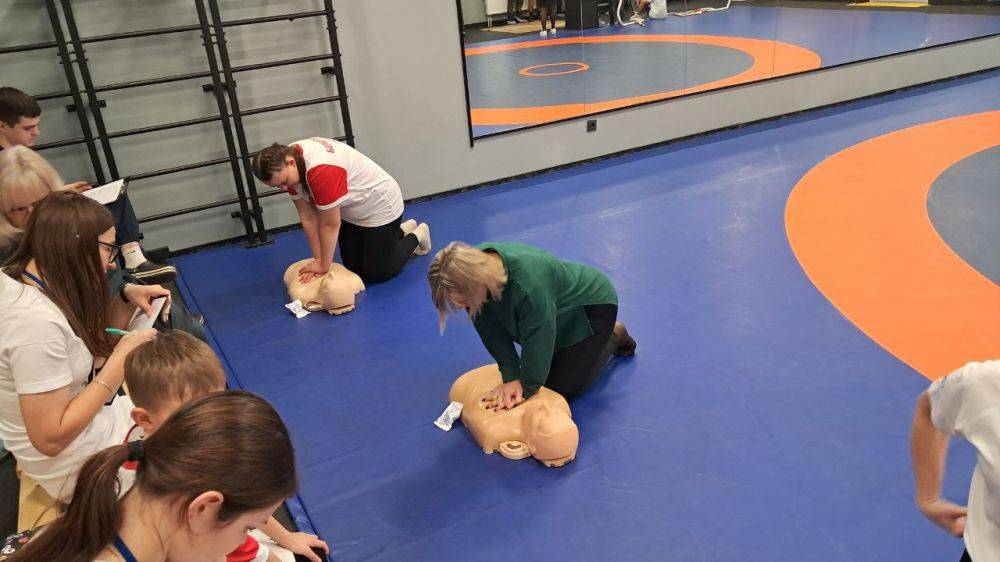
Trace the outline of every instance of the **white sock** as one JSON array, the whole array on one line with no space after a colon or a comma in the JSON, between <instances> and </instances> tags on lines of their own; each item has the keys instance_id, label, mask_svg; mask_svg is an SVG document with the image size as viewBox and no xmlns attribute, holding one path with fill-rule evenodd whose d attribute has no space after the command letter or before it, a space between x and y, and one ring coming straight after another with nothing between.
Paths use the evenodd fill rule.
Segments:
<instances>
[{"instance_id":1,"label":"white sock","mask_svg":"<svg viewBox=\"0 0 1000 562\"><path fill-rule=\"evenodd\" d=\"M122 252L125 262L126 269L134 269L147 260L143 253L141 248L138 243L133 242L123 245Z\"/></svg>"}]
</instances>

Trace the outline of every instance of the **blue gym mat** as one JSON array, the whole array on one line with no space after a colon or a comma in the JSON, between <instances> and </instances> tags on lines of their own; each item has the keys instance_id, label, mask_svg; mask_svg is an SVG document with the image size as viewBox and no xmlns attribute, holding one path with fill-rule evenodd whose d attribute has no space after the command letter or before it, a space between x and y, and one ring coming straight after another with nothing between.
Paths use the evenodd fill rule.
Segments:
<instances>
[{"instance_id":1,"label":"blue gym mat","mask_svg":"<svg viewBox=\"0 0 1000 562\"><path fill-rule=\"evenodd\" d=\"M614 281L621 299L620 316L638 341L638 355L616 363L588 394L571 405L582 436L577 461L560 469L483 454L460 424L446 434L431 424L447 404L448 387L459 374L491 361L470 324L454 316L441 336L425 279L430 257L415 258L398 278L361 293L356 311L339 318L317 313L299 321L284 309L283 270L309 253L301 231L278 235L275 245L249 250L236 245L177 258L185 298L203 314L235 381L273 402L292 430L300 468L303 515L331 546L334 560L577 560L938 562L958 559L963 545L924 520L914 505L907 438L915 399L929 382L874 343L837 312L809 282L788 246L783 220L785 201L796 182L822 159L866 139L912 125L998 108L999 71L654 149L406 207L405 217L429 222L436 249L450 241L519 240L601 269ZM954 444L945 490L954 501L964 502L975 457L964 443Z\"/></svg>"}]
</instances>

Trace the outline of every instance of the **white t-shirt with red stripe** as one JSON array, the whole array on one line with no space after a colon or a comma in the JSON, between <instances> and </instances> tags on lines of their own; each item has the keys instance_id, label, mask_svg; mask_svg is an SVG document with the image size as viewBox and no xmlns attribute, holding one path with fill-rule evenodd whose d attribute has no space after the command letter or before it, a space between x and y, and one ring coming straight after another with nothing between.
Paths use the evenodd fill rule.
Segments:
<instances>
[{"instance_id":1,"label":"white t-shirt with red stripe","mask_svg":"<svg viewBox=\"0 0 1000 562\"><path fill-rule=\"evenodd\" d=\"M293 199L311 201L320 211L339 207L342 220L359 226L370 227L383 226L400 217L404 207L402 194L398 183L374 161L350 146L332 139L314 137L294 142L291 147L302 155L306 170L306 179L298 186L287 189Z\"/></svg>"}]
</instances>

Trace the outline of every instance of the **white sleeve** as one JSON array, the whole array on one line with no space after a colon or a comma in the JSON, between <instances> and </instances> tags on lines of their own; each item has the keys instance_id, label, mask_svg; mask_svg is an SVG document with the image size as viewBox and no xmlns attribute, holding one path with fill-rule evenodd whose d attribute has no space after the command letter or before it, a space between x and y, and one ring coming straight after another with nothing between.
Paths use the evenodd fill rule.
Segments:
<instances>
[{"instance_id":1,"label":"white sleeve","mask_svg":"<svg viewBox=\"0 0 1000 562\"><path fill-rule=\"evenodd\" d=\"M66 335L61 326L54 320L43 316L12 330L4 347L8 348L10 355L10 363L17 394L38 394L69 386L73 381Z\"/></svg>"},{"instance_id":2,"label":"white sleeve","mask_svg":"<svg viewBox=\"0 0 1000 562\"><path fill-rule=\"evenodd\" d=\"M983 363L970 363L931 384L928 392L931 406L931 418L935 427L946 433L958 435L965 435L967 431L982 414L1000 406L1000 361L991 361Z\"/></svg>"},{"instance_id":3,"label":"white sleeve","mask_svg":"<svg viewBox=\"0 0 1000 562\"><path fill-rule=\"evenodd\" d=\"M257 541L258 549L256 554L252 562L267 562L270 552L267 546L261 541Z\"/></svg>"}]
</instances>

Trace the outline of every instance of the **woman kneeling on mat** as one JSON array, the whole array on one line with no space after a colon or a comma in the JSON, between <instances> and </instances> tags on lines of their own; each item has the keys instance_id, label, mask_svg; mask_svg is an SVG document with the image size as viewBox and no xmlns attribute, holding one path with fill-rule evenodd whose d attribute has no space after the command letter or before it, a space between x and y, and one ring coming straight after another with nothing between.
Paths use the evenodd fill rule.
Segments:
<instances>
[{"instance_id":1,"label":"woman kneeling on mat","mask_svg":"<svg viewBox=\"0 0 1000 562\"><path fill-rule=\"evenodd\" d=\"M294 142L289 146L274 144L255 154L252 167L255 176L269 186L282 188L292 196L314 260L300 271L299 279L304 283L327 273L333 261L336 246L339 242L343 265L360 276L366 284L384 282L396 276L414 253L424 255L430 251L431 243L428 225L411 220L401 222L404 205L401 191L397 182L376 163L352 147L332 139L315 137Z\"/></svg>"},{"instance_id":2,"label":"woman kneeling on mat","mask_svg":"<svg viewBox=\"0 0 1000 562\"><path fill-rule=\"evenodd\" d=\"M473 247L454 241L435 256L428 274L432 299L438 311L442 332L448 312L466 309L484 345L497 362L504 382L483 399L490 408L510 409L535 394L543 385L571 400L580 395L600 376L611 355L629 356L634 354L636 345L621 322L616 321L618 299L613 285L603 273L582 264L560 260L540 249L518 243L486 243ZM515 343L521 346L520 358L516 352Z\"/></svg>"}]
</instances>

